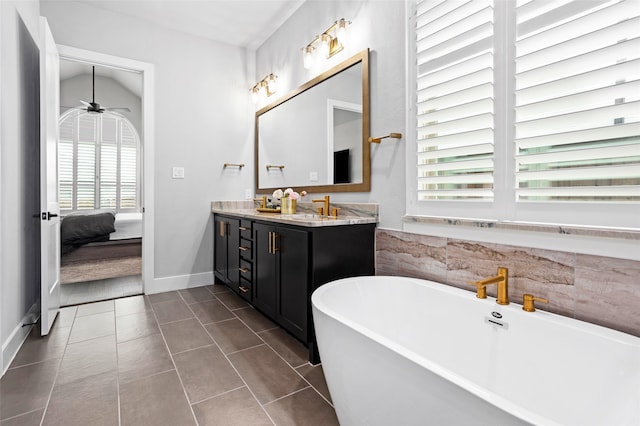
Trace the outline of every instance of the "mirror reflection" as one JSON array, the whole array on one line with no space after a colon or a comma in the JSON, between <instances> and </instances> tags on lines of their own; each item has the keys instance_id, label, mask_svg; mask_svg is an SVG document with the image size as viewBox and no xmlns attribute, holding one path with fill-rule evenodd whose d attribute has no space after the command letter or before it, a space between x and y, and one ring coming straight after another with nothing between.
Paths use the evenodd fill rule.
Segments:
<instances>
[{"instance_id":1,"label":"mirror reflection","mask_svg":"<svg viewBox=\"0 0 640 426\"><path fill-rule=\"evenodd\" d=\"M293 187L332 191L369 191L368 102L368 60L368 51L364 51L330 71L302 86L281 100L261 110L256 113L256 174L258 191L266 192L275 188Z\"/></svg>"}]
</instances>

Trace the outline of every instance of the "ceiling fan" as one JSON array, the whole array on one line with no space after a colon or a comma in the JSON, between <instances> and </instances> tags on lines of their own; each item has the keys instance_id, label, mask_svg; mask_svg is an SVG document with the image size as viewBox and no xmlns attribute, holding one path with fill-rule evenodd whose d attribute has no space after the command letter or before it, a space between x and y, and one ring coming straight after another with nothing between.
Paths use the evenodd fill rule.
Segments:
<instances>
[{"instance_id":1,"label":"ceiling fan","mask_svg":"<svg viewBox=\"0 0 640 426\"><path fill-rule=\"evenodd\" d=\"M103 107L98 103L95 102L95 66L92 66L92 102L89 102L82 100L79 101L86 107L75 107L78 109L86 111L92 113L102 113L106 111L122 111L131 112L129 108L125 107Z\"/></svg>"}]
</instances>

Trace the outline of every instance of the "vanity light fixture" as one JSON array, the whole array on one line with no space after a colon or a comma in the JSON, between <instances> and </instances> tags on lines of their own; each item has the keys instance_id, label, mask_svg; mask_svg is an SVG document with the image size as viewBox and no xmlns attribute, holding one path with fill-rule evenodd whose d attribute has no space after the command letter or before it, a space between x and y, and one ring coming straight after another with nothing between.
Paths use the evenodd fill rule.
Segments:
<instances>
[{"instance_id":1,"label":"vanity light fixture","mask_svg":"<svg viewBox=\"0 0 640 426\"><path fill-rule=\"evenodd\" d=\"M317 36L303 48L304 62L305 69L308 69L312 67L315 52L319 52L319 56L327 59L344 49L346 37L346 27L352 23L342 18L337 21L321 34Z\"/></svg>"},{"instance_id":2,"label":"vanity light fixture","mask_svg":"<svg viewBox=\"0 0 640 426\"><path fill-rule=\"evenodd\" d=\"M257 83L250 89L254 103L256 103L261 96L264 97L270 96L277 91L277 75L270 73Z\"/></svg>"}]
</instances>

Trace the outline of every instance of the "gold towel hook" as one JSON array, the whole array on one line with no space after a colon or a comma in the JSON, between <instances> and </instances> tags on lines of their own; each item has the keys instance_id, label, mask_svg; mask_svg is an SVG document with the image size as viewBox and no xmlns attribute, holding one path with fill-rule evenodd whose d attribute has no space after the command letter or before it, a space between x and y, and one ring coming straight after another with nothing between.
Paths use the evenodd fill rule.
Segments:
<instances>
[{"instance_id":1,"label":"gold towel hook","mask_svg":"<svg viewBox=\"0 0 640 426\"><path fill-rule=\"evenodd\" d=\"M380 143L382 139L389 138L399 139L402 138L402 134L400 133L391 133L388 135L375 138L373 137L369 137L368 140L371 143Z\"/></svg>"}]
</instances>

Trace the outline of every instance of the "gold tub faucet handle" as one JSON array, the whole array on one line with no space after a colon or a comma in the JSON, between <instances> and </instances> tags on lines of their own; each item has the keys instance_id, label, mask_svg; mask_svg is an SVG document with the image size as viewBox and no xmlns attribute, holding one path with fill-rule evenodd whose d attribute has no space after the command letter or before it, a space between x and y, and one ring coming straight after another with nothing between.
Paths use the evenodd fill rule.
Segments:
<instances>
[{"instance_id":1,"label":"gold tub faucet handle","mask_svg":"<svg viewBox=\"0 0 640 426\"><path fill-rule=\"evenodd\" d=\"M530 294L524 294L523 297L523 305L522 309L528 312L534 312L535 310L535 301L541 302L544 303L549 303L549 300L547 299L536 297L534 295Z\"/></svg>"}]
</instances>

